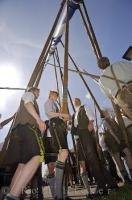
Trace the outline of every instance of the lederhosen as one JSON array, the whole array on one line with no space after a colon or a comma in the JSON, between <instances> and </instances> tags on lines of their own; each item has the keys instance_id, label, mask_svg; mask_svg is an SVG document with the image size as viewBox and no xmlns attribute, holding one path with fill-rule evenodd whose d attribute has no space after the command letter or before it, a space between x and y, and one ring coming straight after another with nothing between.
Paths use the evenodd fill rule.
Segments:
<instances>
[{"instance_id":1,"label":"lederhosen","mask_svg":"<svg viewBox=\"0 0 132 200\"><path fill-rule=\"evenodd\" d=\"M58 118L54 118L50 119L50 132L53 138L54 142L56 146L56 150L58 151L60 149L68 149L67 140L67 136L66 138L67 132L66 125L64 121L62 119Z\"/></svg>"},{"instance_id":2,"label":"lederhosen","mask_svg":"<svg viewBox=\"0 0 132 200\"><path fill-rule=\"evenodd\" d=\"M49 128L49 121L46 122L46 127L47 127L44 134L43 139L45 150L45 164L48 164L52 162L56 162L57 158L57 154L54 142L53 137L47 137L47 131Z\"/></svg>"},{"instance_id":3,"label":"lederhosen","mask_svg":"<svg viewBox=\"0 0 132 200\"><path fill-rule=\"evenodd\" d=\"M31 158L35 156L40 155L40 161L43 161L44 157L44 148L40 130L39 131L38 126L35 119L29 114L24 105L24 101L22 99L21 101L20 107L19 109L16 120L14 126L14 127L12 130L9 142L4 160L4 164L7 165L11 165L20 163L24 163L28 162ZM39 114L39 111L38 106L36 101L34 101L34 106L37 113Z\"/></svg>"},{"instance_id":4,"label":"lederhosen","mask_svg":"<svg viewBox=\"0 0 132 200\"><path fill-rule=\"evenodd\" d=\"M53 117L55 118L51 118L50 121L49 129L54 141L56 147L56 151L59 151L59 149L68 149L67 138L67 129L66 125L64 121L58 117ZM59 110L56 106L56 112L60 111Z\"/></svg>"},{"instance_id":5,"label":"lederhosen","mask_svg":"<svg viewBox=\"0 0 132 200\"><path fill-rule=\"evenodd\" d=\"M126 127L128 140L130 151L131 149L131 154L132 152L132 124L131 124Z\"/></svg>"},{"instance_id":6,"label":"lederhosen","mask_svg":"<svg viewBox=\"0 0 132 200\"><path fill-rule=\"evenodd\" d=\"M78 157L79 161L83 161L87 159L88 161L88 154L92 153L91 152L91 151L96 154L96 144L93 136L88 130L88 126L89 120L86 114L86 112L84 106L81 106L79 110L78 117L77 115L78 121L78 125L76 129L74 129L76 133L79 137L80 142L77 143L78 155Z\"/></svg>"},{"instance_id":7,"label":"lederhosen","mask_svg":"<svg viewBox=\"0 0 132 200\"><path fill-rule=\"evenodd\" d=\"M93 175L94 176L97 183L100 188L104 188L106 183L111 184L111 179L109 179L109 177L105 175L105 178L102 179L102 176L104 176L103 170L102 170L101 166L97 152L96 144L95 139L93 135L93 132L89 132L88 127L89 120L86 114L86 112L84 106L81 106L79 110L78 116L78 120L77 133L79 136L78 152L79 156L79 161L83 161L87 162L87 165L90 170L90 171ZM82 148L83 146L83 150Z\"/></svg>"},{"instance_id":8,"label":"lederhosen","mask_svg":"<svg viewBox=\"0 0 132 200\"><path fill-rule=\"evenodd\" d=\"M121 152L124 148L128 147L127 146L125 142L125 139L123 135L122 131L119 126L116 122L115 120L111 119L107 119L109 118L105 119L108 124L109 124L110 128L110 129L106 127L104 127L105 129L105 142L110 152L114 153ZM119 141L119 144L116 140L112 135L110 132L111 130L118 139Z\"/></svg>"}]
</instances>

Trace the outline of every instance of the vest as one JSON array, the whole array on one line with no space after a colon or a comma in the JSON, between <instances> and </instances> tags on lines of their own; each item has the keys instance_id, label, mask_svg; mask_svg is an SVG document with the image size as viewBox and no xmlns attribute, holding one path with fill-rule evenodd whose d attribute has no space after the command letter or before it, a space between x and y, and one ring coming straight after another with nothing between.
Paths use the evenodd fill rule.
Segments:
<instances>
[{"instance_id":1,"label":"vest","mask_svg":"<svg viewBox=\"0 0 132 200\"><path fill-rule=\"evenodd\" d=\"M81 106L79 110L78 117L77 115L78 121L78 127L76 128L81 129L88 129L88 126L89 120L86 114L86 112L84 106Z\"/></svg>"},{"instance_id":2,"label":"vest","mask_svg":"<svg viewBox=\"0 0 132 200\"><path fill-rule=\"evenodd\" d=\"M24 105L24 101L22 99L20 105L20 106L18 111L14 126L14 127L18 125L19 124L26 124L28 123L37 127L38 127L38 125L36 121L32 115L28 112ZM38 114L39 116L39 110L38 105L35 99L34 102L34 107L36 111Z\"/></svg>"},{"instance_id":3,"label":"vest","mask_svg":"<svg viewBox=\"0 0 132 200\"><path fill-rule=\"evenodd\" d=\"M109 130L109 126L110 126L110 127L112 130L117 136L121 134L122 132L117 122L113 119L106 118L106 120L105 118L106 122L110 125L106 128L107 129Z\"/></svg>"},{"instance_id":4,"label":"vest","mask_svg":"<svg viewBox=\"0 0 132 200\"><path fill-rule=\"evenodd\" d=\"M119 141L120 142L125 139L124 138L122 131L116 121L112 119L106 118L108 119L105 119L108 124L109 124L111 130L118 139ZM106 127L105 130L106 130L105 139L107 142L105 143L112 143L110 144L117 143L118 143L115 138L111 135L109 128L109 127Z\"/></svg>"},{"instance_id":5,"label":"vest","mask_svg":"<svg viewBox=\"0 0 132 200\"><path fill-rule=\"evenodd\" d=\"M72 123L71 132L73 135L77 135L77 129L74 125L74 120L75 114L73 114L72 117Z\"/></svg>"}]
</instances>

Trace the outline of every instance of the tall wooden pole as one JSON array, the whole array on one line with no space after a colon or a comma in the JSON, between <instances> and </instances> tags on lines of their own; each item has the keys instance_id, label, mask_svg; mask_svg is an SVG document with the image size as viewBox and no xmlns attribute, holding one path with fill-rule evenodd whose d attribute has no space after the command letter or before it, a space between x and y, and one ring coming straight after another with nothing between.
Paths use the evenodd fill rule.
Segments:
<instances>
[{"instance_id":1,"label":"tall wooden pole","mask_svg":"<svg viewBox=\"0 0 132 200\"><path fill-rule=\"evenodd\" d=\"M59 66L61 79L61 80L63 84L63 73L61 68L60 63L58 52L58 51L57 49L55 53L57 61ZM73 103L71 95L69 91L69 89L67 89L69 99L73 110L75 113L75 108Z\"/></svg>"},{"instance_id":2,"label":"tall wooden pole","mask_svg":"<svg viewBox=\"0 0 132 200\"><path fill-rule=\"evenodd\" d=\"M63 80L63 92L62 105L61 112L67 114L69 113L68 108L68 102L67 104L68 100L67 96L68 82L68 55L69 39L69 24L68 11L69 5L67 1L67 9L66 22L66 26L65 37L64 56L64 65Z\"/></svg>"},{"instance_id":3,"label":"tall wooden pole","mask_svg":"<svg viewBox=\"0 0 132 200\"><path fill-rule=\"evenodd\" d=\"M54 69L56 81L56 86L58 94L60 94L59 88L58 76L57 71L56 63L55 56L55 51L53 55L54 65ZM58 101L60 106L61 106L61 102L60 95L59 96Z\"/></svg>"}]
</instances>

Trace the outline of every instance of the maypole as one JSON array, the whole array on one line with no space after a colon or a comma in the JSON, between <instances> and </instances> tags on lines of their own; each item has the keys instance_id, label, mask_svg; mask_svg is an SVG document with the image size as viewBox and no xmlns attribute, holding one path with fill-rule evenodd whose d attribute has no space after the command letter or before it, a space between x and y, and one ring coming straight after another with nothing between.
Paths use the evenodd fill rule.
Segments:
<instances>
[{"instance_id":1,"label":"maypole","mask_svg":"<svg viewBox=\"0 0 132 200\"><path fill-rule=\"evenodd\" d=\"M69 40L69 20L68 16L69 2L67 2L67 8L66 23L65 39L64 54L64 65L63 80L63 94L62 103L61 112L64 113L68 114L69 113L68 108L67 94L68 84L68 56Z\"/></svg>"},{"instance_id":2,"label":"maypole","mask_svg":"<svg viewBox=\"0 0 132 200\"><path fill-rule=\"evenodd\" d=\"M65 30L66 24L66 17L69 21L71 19L79 5L79 3L82 1L78 0L69 0L69 4L68 13L67 12L67 0L63 0L61 4L60 8L57 15L52 28L46 42L38 60L33 72L27 86L27 88L35 86L37 87L39 84L43 70L44 67L49 60L51 56L54 52L58 43L59 43L62 36ZM16 123L17 117L17 112L12 124L4 143L2 150L2 156L3 158L5 153L8 146L8 144L10 137L11 130L15 123ZM19 108L18 111L19 113Z\"/></svg>"}]
</instances>

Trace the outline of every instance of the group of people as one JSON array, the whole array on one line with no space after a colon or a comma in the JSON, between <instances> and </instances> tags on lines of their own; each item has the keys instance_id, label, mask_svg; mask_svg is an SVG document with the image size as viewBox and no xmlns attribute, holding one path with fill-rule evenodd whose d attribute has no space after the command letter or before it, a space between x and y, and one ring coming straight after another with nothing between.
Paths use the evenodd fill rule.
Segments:
<instances>
[{"instance_id":1,"label":"group of people","mask_svg":"<svg viewBox=\"0 0 132 200\"><path fill-rule=\"evenodd\" d=\"M50 91L49 96L44 105L45 113L48 119L47 121L43 121L40 116L37 100L40 90L37 88L33 87L26 91L22 97L19 109L14 123L12 129L4 158L2 161L4 165L18 165L10 185L10 191L4 198L4 200L15 200L19 199L24 189L34 176L38 168L43 161L48 164L49 173L48 180L53 198L56 200L67 200L71 198L63 194L63 183L65 164L67 160L69 153L67 138L68 124L71 124L70 130L76 139L75 146L76 144L80 175L84 185L87 190L87 198L93 198L95 196L108 194L110 190L118 188L118 184L119 182L127 179L132 180L132 162L131 153L125 140L119 125L115 120L110 117L106 111L103 111L102 120L103 131L100 135L99 133L100 145L104 154L105 161L107 161L115 166L108 170L101 161L94 121L95 121L94 117L90 109L83 105L78 97L73 100L75 111L72 117L68 114L62 113L57 100L59 96L58 91ZM130 79L126 81L125 76L119 77L117 76L114 66L108 67L100 79L100 83L104 90L110 98L114 99L122 108L127 117L131 120L132 117L131 112L132 93L131 92L131 84ZM88 172L89 170L96 182L97 186L95 193L91 193L89 182ZM103 59L101 65L104 61L104 68L109 64L109 60ZM125 69L122 63L117 67L122 70L121 74ZM123 165L123 158L127 162L128 171ZM110 84L104 80L106 79L110 80ZM128 64L128 70L132 66ZM114 172L117 176L112 174L114 168ZM110 71L110 75L106 72ZM122 82L121 78L125 78ZM103 146L102 143L102 138L103 140Z\"/></svg>"}]
</instances>

